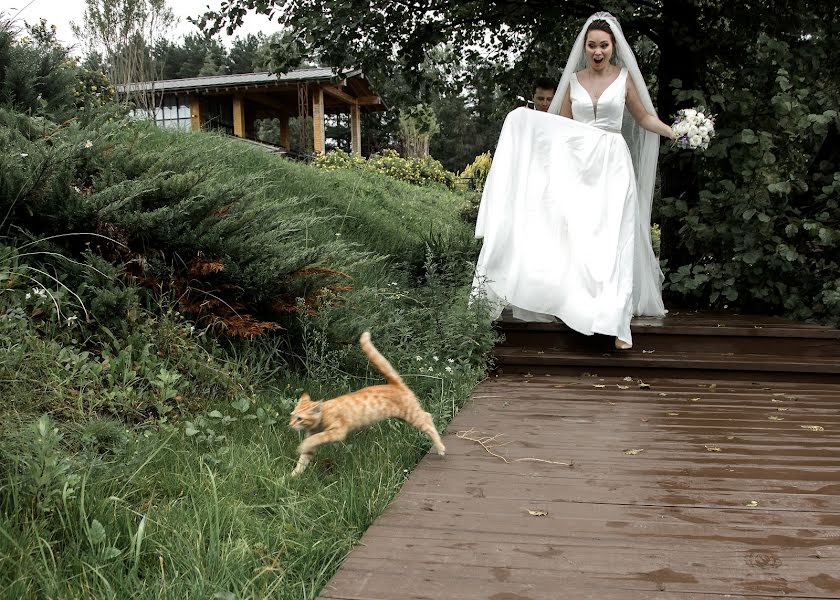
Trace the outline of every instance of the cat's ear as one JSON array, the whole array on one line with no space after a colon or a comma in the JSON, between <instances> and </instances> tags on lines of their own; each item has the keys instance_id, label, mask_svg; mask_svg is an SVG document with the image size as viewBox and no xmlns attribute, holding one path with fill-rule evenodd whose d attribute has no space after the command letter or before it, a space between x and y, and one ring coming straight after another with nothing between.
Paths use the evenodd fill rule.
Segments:
<instances>
[{"instance_id":1,"label":"cat's ear","mask_svg":"<svg viewBox=\"0 0 840 600\"><path fill-rule=\"evenodd\" d=\"M298 404L305 404L311 402L311 398L310 398L309 394L304 392L301 396L298 402Z\"/></svg>"},{"instance_id":2,"label":"cat's ear","mask_svg":"<svg viewBox=\"0 0 840 600\"><path fill-rule=\"evenodd\" d=\"M314 415L319 415L321 412L322 403L320 402L314 402L311 407L307 410L308 413Z\"/></svg>"}]
</instances>

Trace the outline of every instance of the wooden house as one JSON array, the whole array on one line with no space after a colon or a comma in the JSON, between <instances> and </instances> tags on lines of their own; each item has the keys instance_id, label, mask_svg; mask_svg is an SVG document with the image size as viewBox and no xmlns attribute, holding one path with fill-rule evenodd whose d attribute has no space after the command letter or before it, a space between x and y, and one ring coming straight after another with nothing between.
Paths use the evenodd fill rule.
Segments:
<instances>
[{"instance_id":1,"label":"wooden house","mask_svg":"<svg viewBox=\"0 0 840 600\"><path fill-rule=\"evenodd\" d=\"M207 129L221 130L238 137L256 139L254 122L258 119L277 118L280 122L280 145L289 150L289 118L312 117L312 139L315 152L325 152L325 115L350 114L351 151L361 153L361 112L366 111L378 111L387 109L382 100L373 90L368 79L358 68L337 77L330 68L303 68L279 76L270 72L206 76L183 79L132 83L117 88L118 95L129 99L134 95L143 94L154 99L154 119L161 126L197 131Z\"/></svg>"}]
</instances>

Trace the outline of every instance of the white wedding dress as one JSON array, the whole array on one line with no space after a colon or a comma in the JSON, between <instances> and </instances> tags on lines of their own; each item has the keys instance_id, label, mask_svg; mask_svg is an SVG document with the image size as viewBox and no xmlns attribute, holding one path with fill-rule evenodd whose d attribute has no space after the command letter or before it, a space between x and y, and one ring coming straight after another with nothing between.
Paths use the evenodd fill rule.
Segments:
<instances>
[{"instance_id":1,"label":"white wedding dress","mask_svg":"<svg viewBox=\"0 0 840 600\"><path fill-rule=\"evenodd\" d=\"M622 132L623 119L633 119L625 110L627 71L624 67L595 104L575 75L571 75L570 95L574 119L523 108L515 109L505 120L481 202L475 234L484 241L476 268L472 292L488 299L495 319L509 305L515 317L528 321L553 320L555 316L575 330L588 335L599 332L631 343L630 321L633 314L664 314L658 277L662 275L650 245L650 236L639 229L649 226L649 214L640 216L634 165ZM638 289L634 292L634 267L646 290L643 301Z\"/></svg>"}]
</instances>

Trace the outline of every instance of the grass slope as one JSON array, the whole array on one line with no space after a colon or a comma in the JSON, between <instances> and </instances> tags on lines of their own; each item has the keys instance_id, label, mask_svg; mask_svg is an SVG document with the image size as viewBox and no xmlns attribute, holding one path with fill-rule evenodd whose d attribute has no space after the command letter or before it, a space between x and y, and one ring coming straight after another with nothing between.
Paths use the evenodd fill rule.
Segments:
<instances>
[{"instance_id":1,"label":"grass slope","mask_svg":"<svg viewBox=\"0 0 840 600\"><path fill-rule=\"evenodd\" d=\"M379 380L355 345L360 330L372 329L375 343L400 371L442 429L482 376L494 334L478 306L468 307L469 266L457 252L455 261L432 255L418 281L402 265L421 266L429 235L460 240L470 231L457 217L463 198L445 190L414 187L373 173L319 171L216 136L172 133L133 124L114 129L69 127L29 138L0 129L0 136L15 143L0 188L11 194L18 180L33 189L28 167L45 182L27 209L60 205L71 179L61 179L79 152L92 151L107 171L92 183L92 198L110 193L142 176L145 187L175 185L153 175L177 162L179 177L221 185L250 181L248 193L280 211L326 211L331 217L289 234L286 244L322 246L343 238L366 260L354 262L353 289L292 322L295 330L252 342L228 344L194 328L169 297L155 297L118 280L99 262L102 273L53 254L26 252L21 237L5 237L0 255L0 393L0 598L313 598L369 524L387 504L429 445L424 436L403 424L389 421L355 434L344 443L322 450L302 478L289 478L300 436L286 427L289 412L303 388L323 398ZM85 321L71 293L58 282L66 282L110 324ZM25 159L57 155L62 169L32 167ZM174 193L166 201L189 210L193 199ZM41 260L48 260L56 280L46 277ZM271 215L263 205L254 215ZM258 255L249 268L260 271Z\"/></svg>"}]
</instances>

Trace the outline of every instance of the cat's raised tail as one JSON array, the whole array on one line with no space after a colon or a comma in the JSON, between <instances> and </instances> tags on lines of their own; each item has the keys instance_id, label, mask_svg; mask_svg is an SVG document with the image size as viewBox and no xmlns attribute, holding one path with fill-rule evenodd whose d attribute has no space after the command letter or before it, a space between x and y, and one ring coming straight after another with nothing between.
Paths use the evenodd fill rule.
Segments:
<instances>
[{"instance_id":1,"label":"cat's raised tail","mask_svg":"<svg viewBox=\"0 0 840 600\"><path fill-rule=\"evenodd\" d=\"M388 361L374 346L371 341L369 332L365 331L360 338L360 346L362 350L368 357L371 362L381 373L389 384L405 388L406 386L399 374Z\"/></svg>"}]
</instances>

